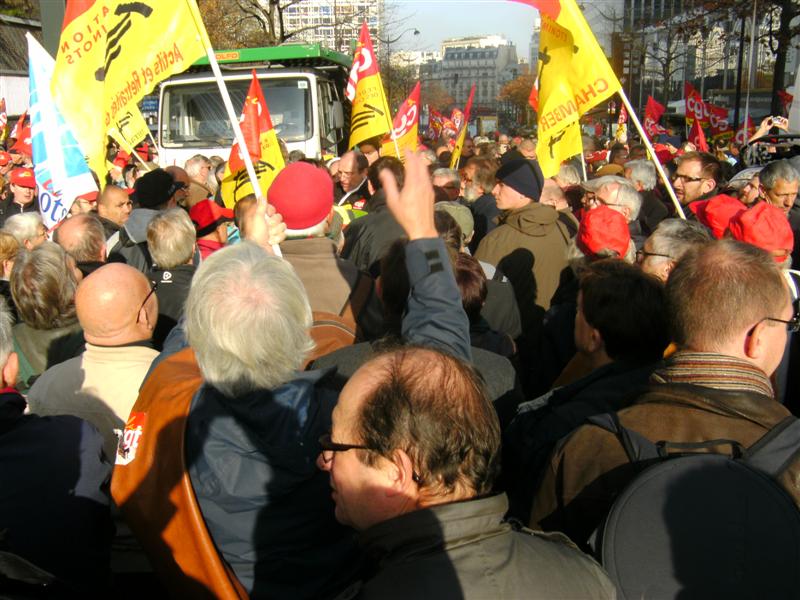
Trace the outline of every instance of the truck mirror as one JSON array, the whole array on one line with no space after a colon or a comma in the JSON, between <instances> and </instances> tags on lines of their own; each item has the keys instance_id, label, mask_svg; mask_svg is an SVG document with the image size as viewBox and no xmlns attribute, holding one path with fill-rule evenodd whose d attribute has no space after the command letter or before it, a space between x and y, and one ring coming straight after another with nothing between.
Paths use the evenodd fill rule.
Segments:
<instances>
[{"instance_id":1,"label":"truck mirror","mask_svg":"<svg viewBox=\"0 0 800 600\"><path fill-rule=\"evenodd\" d=\"M344 110L341 102L335 99L332 103L332 124L334 129L340 129L344 127Z\"/></svg>"}]
</instances>

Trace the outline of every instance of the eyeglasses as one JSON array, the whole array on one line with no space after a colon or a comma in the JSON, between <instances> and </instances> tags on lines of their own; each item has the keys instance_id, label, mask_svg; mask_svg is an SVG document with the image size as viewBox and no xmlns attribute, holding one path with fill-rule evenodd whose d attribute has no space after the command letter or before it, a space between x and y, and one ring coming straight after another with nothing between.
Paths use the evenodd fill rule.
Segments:
<instances>
[{"instance_id":1,"label":"eyeglasses","mask_svg":"<svg viewBox=\"0 0 800 600\"><path fill-rule=\"evenodd\" d=\"M335 452L343 452L354 449L375 451L375 449L363 445L335 443L331 439L331 433L321 435L318 441L321 447L321 458L326 465L330 463L333 459ZM412 480L418 484L422 484L422 478L416 472L412 470Z\"/></svg>"},{"instance_id":2,"label":"eyeglasses","mask_svg":"<svg viewBox=\"0 0 800 600\"><path fill-rule=\"evenodd\" d=\"M687 175L675 173L671 177L671 181L675 182L679 179L686 183L695 183L703 181L706 177L694 177Z\"/></svg>"},{"instance_id":3,"label":"eyeglasses","mask_svg":"<svg viewBox=\"0 0 800 600\"><path fill-rule=\"evenodd\" d=\"M791 320L786 320L775 318L770 317L766 317L761 320L766 320L785 324L788 332L795 333L800 332L800 314L795 313Z\"/></svg>"},{"instance_id":4,"label":"eyeglasses","mask_svg":"<svg viewBox=\"0 0 800 600\"><path fill-rule=\"evenodd\" d=\"M601 204L611 207L622 207L623 205L618 203L614 203L607 200L599 196L594 192L590 191L586 191L585 196L587 205L596 207ZM619 187L617 190L617 197L619 194Z\"/></svg>"},{"instance_id":5,"label":"eyeglasses","mask_svg":"<svg viewBox=\"0 0 800 600\"><path fill-rule=\"evenodd\" d=\"M642 262L648 257L652 256L668 258L674 258L669 255L658 253L649 252L642 249L636 251L636 259L638 263Z\"/></svg>"},{"instance_id":6,"label":"eyeglasses","mask_svg":"<svg viewBox=\"0 0 800 600\"><path fill-rule=\"evenodd\" d=\"M152 285L151 289L145 297L142 303L137 312L137 317L136 321L137 325L140 321L140 318L142 310L150 298L156 291L158 287L158 283L157 281Z\"/></svg>"}]
</instances>

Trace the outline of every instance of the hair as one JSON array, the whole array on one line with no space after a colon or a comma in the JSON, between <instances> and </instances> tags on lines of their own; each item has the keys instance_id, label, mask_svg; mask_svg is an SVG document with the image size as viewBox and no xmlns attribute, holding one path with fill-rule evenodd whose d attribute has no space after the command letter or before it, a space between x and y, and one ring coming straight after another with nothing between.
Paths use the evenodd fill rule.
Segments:
<instances>
[{"instance_id":1,"label":"hair","mask_svg":"<svg viewBox=\"0 0 800 600\"><path fill-rule=\"evenodd\" d=\"M599 260L608 259L618 259L628 264L633 264L636 260L636 249L633 240L629 241L628 248L624 256L620 256L617 251L606 248L600 250L593 256L587 256L578 246L576 238L572 238L569 243L566 249L566 258L571 269L575 275L580 276L585 268L592 263Z\"/></svg>"},{"instance_id":2,"label":"hair","mask_svg":"<svg viewBox=\"0 0 800 600\"><path fill-rule=\"evenodd\" d=\"M500 427L496 412L488 398L484 383L474 367L454 357L435 350L404 346L381 355L367 365L381 380L365 400L361 409L358 430L361 440L372 450L360 452L359 457L368 465L374 464L378 457L391 457L394 450L401 449L408 454L425 488L438 495L444 495L460 491L476 497L489 493L499 472L500 460Z\"/></svg>"},{"instance_id":3,"label":"hair","mask_svg":"<svg viewBox=\"0 0 800 600\"><path fill-rule=\"evenodd\" d=\"M629 221L633 221L638 218L642 204L642 198L640 194L627 179L625 182L620 184L615 203L621 204L629 209L630 213Z\"/></svg>"},{"instance_id":4,"label":"hair","mask_svg":"<svg viewBox=\"0 0 800 600\"><path fill-rule=\"evenodd\" d=\"M646 159L647 155L647 150L645 145L641 144L632 144L629 149L629 156L634 157L632 156L640 155L644 158L640 159L632 159L635 160L639 160ZM626 162L626 169L628 165Z\"/></svg>"},{"instance_id":5,"label":"hair","mask_svg":"<svg viewBox=\"0 0 800 600\"><path fill-rule=\"evenodd\" d=\"M455 278L462 297L462 305L471 324L478 322L481 317L481 312L488 292L487 288L486 277L480 264L475 258L467 254L459 253L455 262Z\"/></svg>"},{"instance_id":6,"label":"hair","mask_svg":"<svg viewBox=\"0 0 800 600\"><path fill-rule=\"evenodd\" d=\"M493 159L486 157L481 156L477 157L472 157L466 162L465 167L471 166L475 165L475 171L473 177L473 183L482 189L486 193L491 192L495 185L495 175L498 167L496 163Z\"/></svg>"},{"instance_id":7,"label":"hair","mask_svg":"<svg viewBox=\"0 0 800 600\"><path fill-rule=\"evenodd\" d=\"M581 179L578 171L573 165L561 165L556 176L559 180L568 185L576 185L580 184Z\"/></svg>"},{"instance_id":8,"label":"hair","mask_svg":"<svg viewBox=\"0 0 800 600\"><path fill-rule=\"evenodd\" d=\"M657 183L657 176L655 167L651 161L643 159L628 161L625 165L625 169L630 171L629 179L633 182L638 182L646 192L655 188Z\"/></svg>"},{"instance_id":9,"label":"hair","mask_svg":"<svg viewBox=\"0 0 800 600\"><path fill-rule=\"evenodd\" d=\"M6 301L0 301L0 369L5 365L9 356L14 350L14 344L13 331L14 319Z\"/></svg>"},{"instance_id":10,"label":"hair","mask_svg":"<svg viewBox=\"0 0 800 600\"><path fill-rule=\"evenodd\" d=\"M678 166L684 162L693 161L699 161L701 164L701 173L704 177L712 179L719 185L723 183L721 176L721 168L720 161L713 155L707 152L692 151L684 154L675 160Z\"/></svg>"},{"instance_id":11,"label":"hair","mask_svg":"<svg viewBox=\"0 0 800 600\"><path fill-rule=\"evenodd\" d=\"M21 250L14 265L10 280L12 296L20 319L34 329L43 330L56 329L73 323L77 321L74 299L77 283L66 252L57 244L50 242L45 242L31 251Z\"/></svg>"},{"instance_id":12,"label":"hair","mask_svg":"<svg viewBox=\"0 0 800 600\"><path fill-rule=\"evenodd\" d=\"M193 257L196 240L196 230L186 211L180 208L174 208L158 213L149 223L147 227L147 247L156 266L161 269L170 269L185 264Z\"/></svg>"},{"instance_id":13,"label":"hair","mask_svg":"<svg viewBox=\"0 0 800 600\"><path fill-rule=\"evenodd\" d=\"M614 160L618 154L624 153L628 152L627 148L622 144L617 143L612 145L609 151L608 156L608 163L611 164Z\"/></svg>"},{"instance_id":14,"label":"hair","mask_svg":"<svg viewBox=\"0 0 800 600\"><path fill-rule=\"evenodd\" d=\"M7 218L2 228L3 231L13 236L21 246L26 241L37 238L39 226L43 226L42 216L37 212L29 212L25 213L15 214Z\"/></svg>"},{"instance_id":15,"label":"hair","mask_svg":"<svg viewBox=\"0 0 800 600\"><path fill-rule=\"evenodd\" d=\"M582 295L582 311L586 322L601 333L607 355L614 360L626 360L638 362L649 362L659 360L669 342L669 328L667 319L664 287L658 279L642 272L639 268L621 261L607 259L588 264L580 275L579 286Z\"/></svg>"},{"instance_id":16,"label":"hair","mask_svg":"<svg viewBox=\"0 0 800 600\"><path fill-rule=\"evenodd\" d=\"M783 159L771 162L762 169L759 174L759 179L760 183L765 189L770 190L777 184L780 179L790 183L800 180L800 174L792 165L788 160Z\"/></svg>"},{"instance_id":17,"label":"hair","mask_svg":"<svg viewBox=\"0 0 800 600\"><path fill-rule=\"evenodd\" d=\"M244 218L247 212L258 203L255 194L247 194L239 199L234 206L234 223L239 230L241 230L243 237L245 233L244 228Z\"/></svg>"},{"instance_id":18,"label":"hair","mask_svg":"<svg viewBox=\"0 0 800 600\"><path fill-rule=\"evenodd\" d=\"M205 156L201 154L196 154L186 161L184 168L188 176L192 179L199 174L199 169L203 166L207 166L210 168L213 166L211 161Z\"/></svg>"},{"instance_id":19,"label":"hair","mask_svg":"<svg viewBox=\"0 0 800 600\"><path fill-rule=\"evenodd\" d=\"M300 161L306 159L305 153L300 150L291 150L288 155L288 162L291 163Z\"/></svg>"},{"instance_id":20,"label":"hair","mask_svg":"<svg viewBox=\"0 0 800 600\"><path fill-rule=\"evenodd\" d=\"M357 171L362 172L368 169L370 166L368 158L362 152L358 151L352 151L354 155L355 160L355 164Z\"/></svg>"},{"instance_id":21,"label":"hair","mask_svg":"<svg viewBox=\"0 0 800 600\"><path fill-rule=\"evenodd\" d=\"M654 253L668 255L668 257L653 256L651 260L665 261L669 260L678 261L690 250L706 244L712 241L709 231L698 222L676 219L666 219L660 222L649 238Z\"/></svg>"},{"instance_id":22,"label":"hair","mask_svg":"<svg viewBox=\"0 0 800 600\"><path fill-rule=\"evenodd\" d=\"M81 224L81 234L75 237L71 246L65 245L60 234L60 228L55 229L54 241L61 246L78 263L88 263L104 259L103 250L106 240L105 231L98 217L90 213L83 213L70 218Z\"/></svg>"},{"instance_id":23,"label":"hair","mask_svg":"<svg viewBox=\"0 0 800 600\"><path fill-rule=\"evenodd\" d=\"M235 397L260 389L271 389L290 380L301 366L314 345L308 331L312 323L311 310L305 289L289 263L280 258L272 256L255 244L246 241L214 253L201 264L194 276L185 309L187 340L196 353L198 363L206 382L228 397Z\"/></svg>"},{"instance_id":24,"label":"hair","mask_svg":"<svg viewBox=\"0 0 800 600\"><path fill-rule=\"evenodd\" d=\"M454 183L456 186L460 187L461 181L459 174L457 170L448 168L441 167L435 169L432 174L432 178L440 177L447 178L450 183Z\"/></svg>"},{"instance_id":25,"label":"hair","mask_svg":"<svg viewBox=\"0 0 800 600\"><path fill-rule=\"evenodd\" d=\"M434 210L434 225L440 238L444 240L446 247L454 249L457 253L461 249L464 239L463 233L458 223L453 216L446 212L439 210Z\"/></svg>"},{"instance_id":26,"label":"hair","mask_svg":"<svg viewBox=\"0 0 800 600\"><path fill-rule=\"evenodd\" d=\"M0 263L9 260L15 260L21 248L21 246L14 236L7 232L0 231Z\"/></svg>"},{"instance_id":27,"label":"hair","mask_svg":"<svg viewBox=\"0 0 800 600\"><path fill-rule=\"evenodd\" d=\"M372 187L376 191L382 189L382 184L380 180L380 175L383 170L389 170L394 175L397 182L398 188L402 188L404 184L404 180L405 174L402 162L393 156L379 157L368 169L367 176ZM358 156L364 156L359 154Z\"/></svg>"},{"instance_id":28,"label":"hair","mask_svg":"<svg viewBox=\"0 0 800 600\"><path fill-rule=\"evenodd\" d=\"M766 317L780 314L789 296L780 270L769 253L754 246L731 239L722 239L688 250L672 271L666 285L668 313L673 328L672 338L680 346L688 346L703 351L718 351L731 342L746 328Z\"/></svg>"}]
</instances>

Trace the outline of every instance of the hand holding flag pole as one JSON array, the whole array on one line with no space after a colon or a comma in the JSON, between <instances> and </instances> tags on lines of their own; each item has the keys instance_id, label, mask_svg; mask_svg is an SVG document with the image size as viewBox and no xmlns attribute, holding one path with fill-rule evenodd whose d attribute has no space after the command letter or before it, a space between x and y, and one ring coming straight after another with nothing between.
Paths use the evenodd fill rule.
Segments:
<instances>
[{"instance_id":1,"label":"hand holding flag pole","mask_svg":"<svg viewBox=\"0 0 800 600\"><path fill-rule=\"evenodd\" d=\"M243 134L229 94L221 73L215 54L198 9L194 3L190 3L192 16L196 27L201 37L201 42L204 47L217 84L229 119L233 128L235 138L241 149L246 149L247 144ZM259 203L266 204L266 199L262 193L252 160L248 152L243 150L241 155L254 192ZM282 253L277 243L272 243L272 249L275 255L281 257Z\"/></svg>"}]
</instances>

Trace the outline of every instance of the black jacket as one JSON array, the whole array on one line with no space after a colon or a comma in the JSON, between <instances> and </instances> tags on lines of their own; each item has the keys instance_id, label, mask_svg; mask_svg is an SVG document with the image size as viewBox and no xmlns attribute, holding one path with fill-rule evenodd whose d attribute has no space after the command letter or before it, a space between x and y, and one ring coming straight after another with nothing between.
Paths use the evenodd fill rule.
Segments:
<instances>
[{"instance_id":1,"label":"black jacket","mask_svg":"<svg viewBox=\"0 0 800 600\"><path fill-rule=\"evenodd\" d=\"M158 299L159 314L157 323L153 333L153 343L156 350L161 350L164 341L169 333L183 314L185 301L188 295L194 273L197 268L193 265L181 265L169 270L155 269L149 272L148 277L152 284L157 284L156 295Z\"/></svg>"},{"instance_id":2,"label":"black jacket","mask_svg":"<svg viewBox=\"0 0 800 600\"><path fill-rule=\"evenodd\" d=\"M39 212L38 198L34 197L33 201L26 205L20 205L13 202L13 195L9 195L6 199L0 201L0 228L4 225L7 218L15 214L19 214L33 212Z\"/></svg>"},{"instance_id":3,"label":"black jacket","mask_svg":"<svg viewBox=\"0 0 800 600\"><path fill-rule=\"evenodd\" d=\"M385 193L380 189L370 200L370 213L350 223L344 233L345 242L341 254L342 258L351 260L360 270L368 272L371 276L376 277L380 271L380 261L394 241L398 239L404 235L403 229L396 221L386 206Z\"/></svg>"},{"instance_id":4,"label":"black jacket","mask_svg":"<svg viewBox=\"0 0 800 600\"><path fill-rule=\"evenodd\" d=\"M497 219L501 216L501 211L497 208L494 196L490 193L485 193L473 202L465 204L470 208L474 221L474 233L469 245L470 252L473 254L477 251L478 246L483 238L491 231L497 227Z\"/></svg>"}]
</instances>

